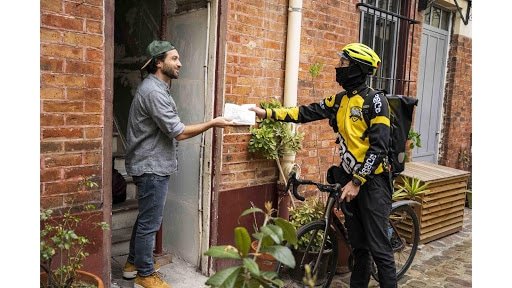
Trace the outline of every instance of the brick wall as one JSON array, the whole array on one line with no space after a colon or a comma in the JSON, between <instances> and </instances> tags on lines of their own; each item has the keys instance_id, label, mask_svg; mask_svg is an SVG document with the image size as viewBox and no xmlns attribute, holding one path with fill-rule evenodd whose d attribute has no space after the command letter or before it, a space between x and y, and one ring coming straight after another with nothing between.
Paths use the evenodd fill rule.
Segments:
<instances>
[{"instance_id":1,"label":"brick wall","mask_svg":"<svg viewBox=\"0 0 512 288\"><path fill-rule=\"evenodd\" d=\"M104 128L111 133L111 118L111 104L105 107L105 103L111 103L110 88L107 92L105 88L111 77L105 66L113 55L110 46L104 44L113 42L112 30L104 31L105 23L113 23L113 1L105 0L41 0L40 5L40 196L40 207L66 211L68 207L73 206L79 215L91 215L98 221L110 221L110 196L103 195L104 187L110 187L110 176L103 171L110 171L109 161L103 166L103 153L110 154L111 138ZM106 284L110 282L110 239L110 233L97 229L87 229L83 227L84 235L95 243L86 249L90 253L84 264L84 269L101 277ZM81 207L86 204L107 204L91 212L85 212ZM97 183L97 187L87 188L83 185L85 177ZM108 64L109 70L113 66Z\"/></svg>"},{"instance_id":2,"label":"brick wall","mask_svg":"<svg viewBox=\"0 0 512 288\"><path fill-rule=\"evenodd\" d=\"M102 194L99 188L85 189L80 186L83 177L93 177L101 188L103 115L104 111L104 43L103 25L104 9L102 0L69 1L57 0L42 0L40 17L40 61L41 65L40 92L40 141L40 163L41 167L40 182L41 207L50 208L58 208L68 206L71 201L77 204L101 202Z\"/></svg>"},{"instance_id":3,"label":"brick wall","mask_svg":"<svg viewBox=\"0 0 512 288\"><path fill-rule=\"evenodd\" d=\"M275 98L282 102L283 97L288 0L242 1L231 0L228 5L227 22L225 101L238 104L247 103L259 103L264 100ZM336 54L345 44L358 40L359 13L355 6L359 1L304 1L303 6L299 76L298 104L309 104L340 91L341 87L335 81L335 66L338 60ZM221 191L276 182L278 175L275 161L269 161L247 152L247 143L250 138L249 128L244 127L224 129L224 137L222 161ZM302 176L317 180L324 179L326 169L333 163L339 162L335 152L334 135L326 120L302 125L298 129L306 134L303 144L304 149L297 154L297 163L302 167ZM308 72L310 66L315 63L323 63L320 76L313 81Z\"/></svg>"},{"instance_id":4,"label":"brick wall","mask_svg":"<svg viewBox=\"0 0 512 288\"><path fill-rule=\"evenodd\" d=\"M472 107L472 39L461 35L452 35L451 39L447 71L442 134L443 136L440 152L440 158L439 163L443 165L469 171L471 167Z\"/></svg>"}]
</instances>

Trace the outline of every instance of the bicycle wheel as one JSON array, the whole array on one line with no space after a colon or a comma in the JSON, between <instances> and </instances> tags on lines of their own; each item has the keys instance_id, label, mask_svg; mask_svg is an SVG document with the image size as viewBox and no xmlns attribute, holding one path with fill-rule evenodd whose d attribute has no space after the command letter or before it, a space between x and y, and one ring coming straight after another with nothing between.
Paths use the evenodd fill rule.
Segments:
<instances>
[{"instance_id":1,"label":"bicycle wheel","mask_svg":"<svg viewBox=\"0 0 512 288\"><path fill-rule=\"evenodd\" d=\"M388 236L393 247L397 278L397 281L403 277L403 276L409 268L416 254L419 242L419 224L417 216L412 207L408 205L404 205L393 208L389 216ZM375 262L372 260L372 275L375 280L379 282L377 268Z\"/></svg>"},{"instance_id":2,"label":"bicycle wheel","mask_svg":"<svg viewBox=\"0 0 512 288\"><path fill-rule=\"evenodd\" d=\"M285 283L285 287L291 288L294 287L304 287L303 280L305 273L305 265L309 264L313 273L316 261L320 251L319 246L324 237L326 224L324 220L318 220L307 224L300 228L297 232L297 236L299 241L299 245L297 249L290 247L294 255L296 263L296 267L292 269L278 263L277 272L279 276ZM328 230L326 244L317 269L315 287L329 287L332 280L335 274L337 261L338 248L336 234L335 230L332 227Z\"/></svg>"}]
</instances>

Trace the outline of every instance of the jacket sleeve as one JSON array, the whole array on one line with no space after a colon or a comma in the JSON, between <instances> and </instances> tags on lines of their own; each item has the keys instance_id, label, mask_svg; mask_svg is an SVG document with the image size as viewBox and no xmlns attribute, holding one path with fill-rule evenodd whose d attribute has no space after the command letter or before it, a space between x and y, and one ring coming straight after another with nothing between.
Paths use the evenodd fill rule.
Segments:
<instances>
[{"instance_id":1,"label":"jacket sleeve","mask_svg":"<svg viewBox=\"0 0 512 288\"><path fill-rule=\"evenodd\" d=\"M297 106L297 107L266 109L266 118L284 122L305 123L323 119L330 118L336 114L334 105L337 95L332 95L322 100L318 103L312 103L308 105Z\"/></svg>"},{"instance_id":2,"label":"jacket sleeve","mask_svg":"<svg viewBox=\"0 0 512 288\"><path fill-rule=\"evenodd\" d=\"M370 102L368 105L368 116L369 124L367 136L369 137L369 147L366 153L364 160L361 165L354 174L354 177L360 180L363 185L366 181L368 175L372 174L387 155L388 154L390 134L390 109L387 99L383 93L377 93L370 99L365 100L365 104L362 109L366 109L366 102Z\"/></svg>"}]
</instances>

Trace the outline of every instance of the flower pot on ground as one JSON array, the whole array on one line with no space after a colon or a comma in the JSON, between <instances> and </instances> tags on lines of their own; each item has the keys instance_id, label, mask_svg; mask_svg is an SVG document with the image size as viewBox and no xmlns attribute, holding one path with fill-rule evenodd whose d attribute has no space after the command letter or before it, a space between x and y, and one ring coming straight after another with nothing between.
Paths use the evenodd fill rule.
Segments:
<instances>
[{"instance_id":1,"label":"flower pot on ground","mask_svg":"<svg viewBox=\"0 0 512 288\"><path fill-rule=\"evenodd\" d=\"M265 253L260 253L260 255L256 257L256 260L255 260L258 265L260 270L263 271L275 271L277 267L277 261L271 254ZM254 254L257 250L258 244L258 240L256 240L251 243L251 249Z\"/></svg>"},{"instance_id":2,"label":"flower pot on ground","mask_svg":"<svg viewBox=\"0 0 512 288\"><path fill-rule=\"evenodd\" d=\"M84 271L80 270L76 270L76 278L75 278L73 286L69 286L71 287L90 288L103 288L105 287L103 281L97 276L91 273ZM41 272L40 277L40 282L43 283L47 283L48 279L48 274L44 272Z\"/></svg>"}]
</instances>

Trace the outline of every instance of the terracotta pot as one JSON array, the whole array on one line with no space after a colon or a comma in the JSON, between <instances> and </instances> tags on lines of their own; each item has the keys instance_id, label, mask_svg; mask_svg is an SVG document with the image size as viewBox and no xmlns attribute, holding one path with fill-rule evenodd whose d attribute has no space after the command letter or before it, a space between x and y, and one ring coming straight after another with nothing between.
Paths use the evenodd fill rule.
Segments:
<instances>
[{"instance_id":1,"label":"terracotta pot","mask_svg":"<svg viewBox=\"0 0 512 288\"><path fill-rule=\"evenodd\" d=\"M266 253L260 253L260 255L256 258L256 262L258 265L260 270L263 271L275 271L277 267L277 262L275 258L271 255ZM256 240L251 243L252 252L256 251L258 245L258 241Z\"/></svg>"},{"instance_id":2,"label":"terracotta pot","mask_svg":"<svg viewBox=\"0 0 512 288\"><path fill-rule=\"evenodd\" d=\"M77 277L76 281L82 281L88 284L92 284L97 286L99 288L104 288L104 285L101 279L97 276L91 273L85 271L79 270L77 270ZM40 275L40 279L42 282L47 280L47 275L45 272L41 272Z\"/></svg>"}]
</instances>

